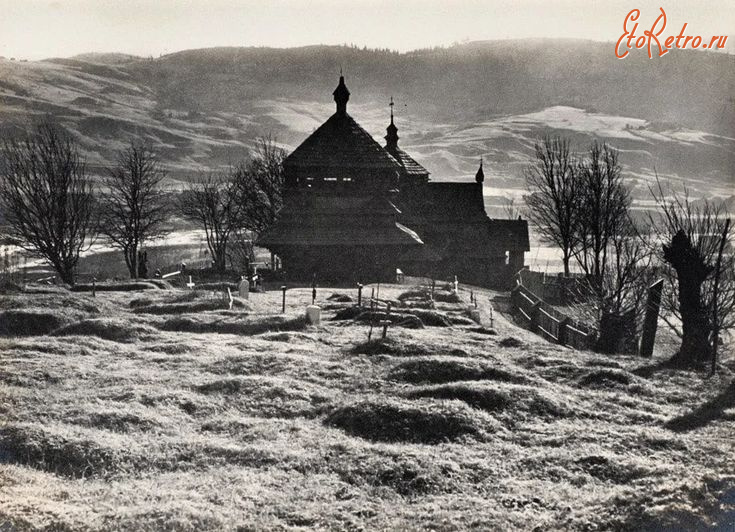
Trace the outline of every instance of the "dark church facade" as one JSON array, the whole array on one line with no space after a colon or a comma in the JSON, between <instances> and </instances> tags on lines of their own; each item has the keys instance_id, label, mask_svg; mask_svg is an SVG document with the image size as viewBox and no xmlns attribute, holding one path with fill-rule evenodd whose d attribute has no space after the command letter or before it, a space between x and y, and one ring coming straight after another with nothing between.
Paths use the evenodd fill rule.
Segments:
<instances>
[{"instance_id":1,"label":"dark church facade","mask_svg":"<svg viewBox=\"0 0 735 532\"><path fill-rule=\"evenodd\" d=\"M432 182L428 171L398 146L398 130L394 123L392 109L384 148L346 112L350 94L342 76L334 93L337 111L284 160L284 202L277 221L256 242L280 257L286 278L293 281L346 282L395 282L397 269L409 275L451 279L456 275L461 282L499 288L507 287L514 274L524 266L524 253L529 251L528 226L525 220L490 219L486 214L483 198L484 173L481 165L473 182Z\"/></svg>"}]
</instances>

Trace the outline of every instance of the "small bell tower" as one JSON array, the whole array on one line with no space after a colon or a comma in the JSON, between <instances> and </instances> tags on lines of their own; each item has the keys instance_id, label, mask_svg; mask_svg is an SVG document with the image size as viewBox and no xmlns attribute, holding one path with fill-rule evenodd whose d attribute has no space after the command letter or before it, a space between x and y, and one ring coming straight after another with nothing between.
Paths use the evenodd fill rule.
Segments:
<instances>
[{"instance_id":1,"label":"small bell tower","mask_svg":"<svg viewBox=\"0 0 735 532\"><path fill-rule=\"evenodd\" d=\"M340 73L339 83L337 87L333 92L334 100L336 103L337 113L342 115L346 114L346 108L350 95L350 93L345 84L341 68Z\"/></svg>"},{"instance_id":2,"label":"small bell tower","mask_svg":"<svg viewBox=\"0 0 735 532\"><path fill-rule=\"evenodd\" d=\"M485 178L483 168L483 163L482 156L480 160L480 165L478 170L475 176L475 179L477 183L483 183Z\"/></svg>"},{"instance_id":3,"label":"small bell tower","mask_svg":"<svg viewBox=\"0 0 735 532\"><path fill-rule=\"evenodd\" d=\"M390 109L390 123L387 129L387 135L384 137L386 141L386 149L389 151L394 151L397 147L399 138L398 133L398 129L394 122L393 108L395 104L394 103L392 95L389 103Z\"/></svg>"}]
</instances>

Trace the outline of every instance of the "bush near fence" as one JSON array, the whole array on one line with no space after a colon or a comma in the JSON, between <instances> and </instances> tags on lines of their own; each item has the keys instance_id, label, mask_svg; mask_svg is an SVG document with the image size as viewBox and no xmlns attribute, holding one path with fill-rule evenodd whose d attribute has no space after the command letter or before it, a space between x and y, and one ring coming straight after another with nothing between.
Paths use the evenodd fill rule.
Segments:
<instances>
[{"instance_id":1,"label":"bush near fence","mask_svg":"<svg viewBox=\"0 0 735 532\"><path fill-rule=\"evenodd\" d=\"M577 349L593 349L597 337L595 331L565 315L547 303L519 282L511 292L511 305L515 314L523 323L526 327L550 341L556 343Z\"/></svg>"}]
</instances>

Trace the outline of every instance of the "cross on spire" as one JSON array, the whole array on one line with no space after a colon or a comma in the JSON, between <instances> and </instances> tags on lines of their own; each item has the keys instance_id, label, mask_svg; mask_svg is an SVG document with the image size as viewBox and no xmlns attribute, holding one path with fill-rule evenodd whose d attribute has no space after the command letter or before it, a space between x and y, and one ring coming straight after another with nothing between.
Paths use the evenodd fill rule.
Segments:
<instances>
[{"instance_id":1,"label":"cross on spire","mask_svg":"<svg viewBox=\"0 0 735 532\"><path fill-rule=\"evenodd\" d=\"M396 149L399 138L397 131L397 127L395 126L394 121L393 108L395 104L392 96L391 96L389 105L390 109L390 123L387 129L387 134L384 138L386 139L386 148L391 152Z\"/></svg>"}]
</instances>

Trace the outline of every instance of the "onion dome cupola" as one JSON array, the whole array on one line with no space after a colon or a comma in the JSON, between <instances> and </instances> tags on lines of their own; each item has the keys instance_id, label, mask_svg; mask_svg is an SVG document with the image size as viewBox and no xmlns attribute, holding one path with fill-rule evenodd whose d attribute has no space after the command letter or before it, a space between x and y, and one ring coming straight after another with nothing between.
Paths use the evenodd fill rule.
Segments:
<instances>
[{"instance_id":1,"label":"onion dome cupola","mask_svg":"<svg viewBox=\"0 0 735 532\"><path fill-rule=\"evenodd\" d=\"M336 102L337 112L339 114L346 114L346 108L350 95L350 93L345 84L343 75L340 75L338 87L333 91L334 101Z\"/></svg>"},{"instance_id":2,"label":"onion dome cupola","mask_svg":"<svg viewBox=\"0 0 735 532\"><path fill-rule=\"evenodd\" d=\"M393 108L394 104L393 98L391 96L390 105L390 123L387 129L387 135L384 137L386 141L386 147L389 151L393 151L397 147L399 138L398 133L398 129L394 122Z\"/></svg>"},{"instance_id":3,"label":"onion dome cupola","mask_svg":"<svg viewBox=\"0 0 735 532\"><path fill-rule=\"evenodd\" d=\"M481 157L479 168L475 176L475 179L477 183L483 183L485 178L483 168L483 162Z\"/></svg>"}]
</instances>

